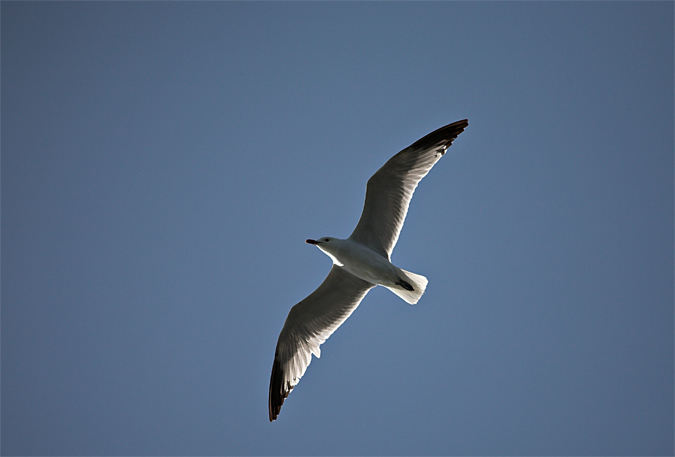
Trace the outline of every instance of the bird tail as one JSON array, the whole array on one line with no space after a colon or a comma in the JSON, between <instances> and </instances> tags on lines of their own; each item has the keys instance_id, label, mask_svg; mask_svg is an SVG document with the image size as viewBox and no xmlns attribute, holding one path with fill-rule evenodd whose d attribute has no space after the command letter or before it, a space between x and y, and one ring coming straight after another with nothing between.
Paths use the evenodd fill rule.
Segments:
<instances>
[{"instance_id":1,"label":"bird tail","mask_svg":"<svg viewBox=\"0 0 675 457\"><path fill-rule=\"evenodd\" d=\"M424 292L428 283L428 281L426 277L404 270L400 270L402 274L401 281L393 286L385 286L409 304L416 304L419 300Z\"/></svg>"}]
</instances>

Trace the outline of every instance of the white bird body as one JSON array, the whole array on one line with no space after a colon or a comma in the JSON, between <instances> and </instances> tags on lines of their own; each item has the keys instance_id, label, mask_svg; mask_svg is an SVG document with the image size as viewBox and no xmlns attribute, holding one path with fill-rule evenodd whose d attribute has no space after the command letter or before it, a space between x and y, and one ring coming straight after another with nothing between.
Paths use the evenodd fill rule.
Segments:
<instances>
[{"instance_id":1,"label":"white bird body","mask_svg":"<svg viewBox=\"0 0 675 457\"><path fill-rule=\"evenodd\" d=\"M372 284L387 287L410 304L415 304L424 292L427 282L426 278L403 270L392 264L390 260L366 246L350 238L346 239L341 239L329 237L324 237L317 241L307 240L309 244L314 244L331 258L334 264L343 268L348 272L360 279ZM411 286L413 290L406 289L405 285ZM410 294L417 291L420 293Z\"/></svg>"},{"instance_id":2,"label":"white bird body","mask_svg":"<svg viewBox=\"0 0 675 457\"><path fill-rule=\"evenodd\" d=\"M363 212L354 232L346 239L325 237L318 240L306 240L318 247L333 260L334 264L324 282L309 296L291 308L278 339L271 375L268 405L270 422L277 418L284 401L306 371L313 355L320 357L320 346L353 312L370 289L378 285L386 287L410 304L416 304L424 292L428 282L425 277L399 268L390 262L391 253L397 241L405 219L412 196L417 185L443 155L452 142L469 125L466 119L442 127L422 138L392 157L368 181Z\"/></svg>"}]
</instances>

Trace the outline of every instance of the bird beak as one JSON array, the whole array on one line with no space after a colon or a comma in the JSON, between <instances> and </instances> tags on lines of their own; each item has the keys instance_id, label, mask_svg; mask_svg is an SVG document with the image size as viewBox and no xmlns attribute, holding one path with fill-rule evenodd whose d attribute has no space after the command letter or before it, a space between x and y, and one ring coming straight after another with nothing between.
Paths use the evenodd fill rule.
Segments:
<instances>
[{"instance_id":1,"label":"bird beak","mask_svg":"<svg viewBox=\"0 0 675 457\"><path fill-rule=\"evenodd\" d=\"M308 239L307 238L306 243L314 245L318 245L319 243L318 241L310 239Z\"/></svg>"}]
</instances>

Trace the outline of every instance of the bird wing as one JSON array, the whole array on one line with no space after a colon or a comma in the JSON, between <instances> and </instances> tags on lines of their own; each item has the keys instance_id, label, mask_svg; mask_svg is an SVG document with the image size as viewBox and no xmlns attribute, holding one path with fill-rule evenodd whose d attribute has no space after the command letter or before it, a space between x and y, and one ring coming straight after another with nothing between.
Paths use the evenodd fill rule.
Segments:
<instances>
[{"instance_id":1,"label":"bird wing","mask_svg":"<svg viewBox=\"0 0 675 457\"><path fill-rule=\"evenodd\" d=\"M367 246L389 259L392 251L397 241L406 216L411 198L418 184L445 152L452 142L468 125L468 120L462 120L437 129L398 153L385 163L368 181L364 208L360 219L350 238Z\"/></svg>"},{"instance_id":2,"label":"bird wing","mask_svg":"<svg viewBox=\"0 0 675 457\"><path fill-rule=\"evenodd\" d=\"M312 294L291 308L278 340L271 375L269 393L269 421L276 420L285 399L304 374L311 361L311 353L320 358L320 346L351 314L374 285L352 275L335 264L322 284Z\"/></svg>"}]
</instances>

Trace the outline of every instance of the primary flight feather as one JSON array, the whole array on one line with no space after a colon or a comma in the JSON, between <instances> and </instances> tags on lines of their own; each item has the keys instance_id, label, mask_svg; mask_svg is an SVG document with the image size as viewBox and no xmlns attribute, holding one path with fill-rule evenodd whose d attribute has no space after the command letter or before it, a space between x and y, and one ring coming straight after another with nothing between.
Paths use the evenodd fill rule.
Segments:
<instances>
[{"instance_id":1,"label":"primary flight feather","mask_svg":"<svg viewBox=\"0 0 675 457\"><path fill-rule=\"evenodd\" d=\"M461 120L437 129L398 153L385 163L368 181L364 208L359 222L349 238L341 239L326 237L305 242L315 245L333 260L333 266L323 283L309 296L291 308L278 339L270 381L268 406L270 422L278 417L283 403L305 372L313 354L320 358L320 346L353 312L370 289L378 285L386 287L410 304L416 304L426 289L427 281L425 277L396 267L390 262L391 253L397 241L406 216L411 198L417 185L443 155L452 142L468 125L468 120Z\"/></svg>"}]
</instances>

